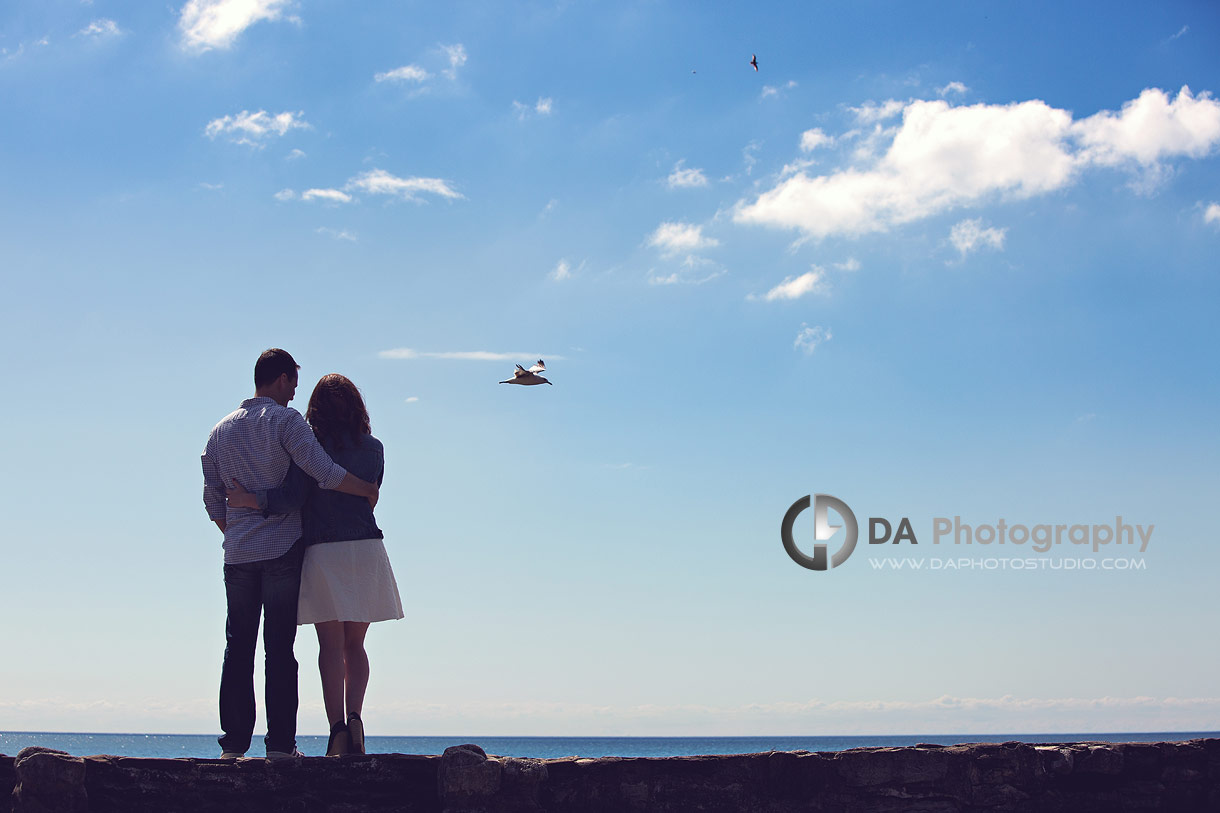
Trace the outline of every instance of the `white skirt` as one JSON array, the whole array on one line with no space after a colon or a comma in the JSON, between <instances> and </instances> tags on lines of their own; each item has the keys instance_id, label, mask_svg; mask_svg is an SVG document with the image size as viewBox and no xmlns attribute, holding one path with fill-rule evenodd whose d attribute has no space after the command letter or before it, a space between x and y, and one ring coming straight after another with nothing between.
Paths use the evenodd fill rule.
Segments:
<instances>
[{"instance_id":1,"label":"white skirt","mask_svg":"<svg viewBox=\"0 0 1220 813\"><path fill-rule=\"evenodd\" d=\"M305 549L298 607L298 625L335 621L372 622L404 618L402 605L390 563L382 539L364 539L312 544Z\"/></svg>"}]
</instances>

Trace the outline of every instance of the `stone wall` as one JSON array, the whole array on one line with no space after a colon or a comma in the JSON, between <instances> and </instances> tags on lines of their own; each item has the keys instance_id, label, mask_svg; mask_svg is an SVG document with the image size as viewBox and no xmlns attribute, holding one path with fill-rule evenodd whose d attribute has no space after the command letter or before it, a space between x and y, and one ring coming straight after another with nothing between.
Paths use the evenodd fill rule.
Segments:
<instances>
[{"instance_id":1,"label":"stone wall","mask_svg":"<svg viewBox=\"0 0 1220 813\"><path fill-rule=\"evenodd\" d=\"M329 813L380 811L467 813L525 812L578 813L701 811L792 813L796 811L1066 811L1220 811L1220 738L1173 743L983 744L854 749L842 752L783 752L722 756L537 760L487 756L477 745L455 746L440 756L379 755L306 758L273 763L263 760L141 759L106 756L73 756L43 748L26 748L16 758L0 756L0 813L39 813L172 813L178 811Z\"/></svg>"}]
</instances>

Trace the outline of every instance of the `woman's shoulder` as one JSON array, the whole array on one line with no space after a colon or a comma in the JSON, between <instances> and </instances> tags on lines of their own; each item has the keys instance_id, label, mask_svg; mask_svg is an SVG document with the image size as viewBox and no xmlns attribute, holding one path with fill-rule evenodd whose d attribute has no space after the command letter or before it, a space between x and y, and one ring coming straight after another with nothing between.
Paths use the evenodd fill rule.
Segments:
<instances>
[{"instance_id":1,"label":"woman's shoulder","mask_svg":"<svg viewBox=\"0 0 1220 813\"><path fill-rule=\"evenodd\" d=\"M334 462L350 470L354 466L359 466L362 461L367 461L374 459L380 460L384 458L384 453L381 441L370 435L362 435L355 437L349 435L342 444L324 443L323 448L332 458Z\"/></svg>"}]
</instances>

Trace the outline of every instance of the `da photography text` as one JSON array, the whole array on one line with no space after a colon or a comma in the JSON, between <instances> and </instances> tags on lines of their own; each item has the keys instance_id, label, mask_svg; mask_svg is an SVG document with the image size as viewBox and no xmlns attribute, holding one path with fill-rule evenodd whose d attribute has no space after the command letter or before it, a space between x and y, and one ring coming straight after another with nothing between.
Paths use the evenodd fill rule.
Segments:
<instances>
[{"instance_id":1,"label":"da photography text","mask_svg":"<svg viewBox=\"0 0 1220 813\"><path fill-rule=\"evenodd\" d=\"M1002 517L991 523L966 523L956 514L953 518L933 517L923 532L923 539L943 548L952 545L959 551L964 547L982 546L994 554L1018 556L1092 552L1138 552L1141 556L1147 551L1155 526L1127 522L1118 514L1112 523L1046 523L1012 522ZM826 494L802 496L790 506L781 523L781 539L787 553L798 565L813 570L826 570L841 566L854 552L859 538L859 524L853 511L842 499ZM920 545L920 539L910 518L868 517L868 545L873 546L902 546L902 551L911 552L905 545ZM797 545L794 535L795 520L804 510L813 507L814 533L810 555ZM832 553L829 546L843 532L841 541ZM841 524L831 523L831 510L841 519ZM871 548L889 554L897 548ZM1029 570L1041 568L1025 566Z\"/></svg>"}]
</instances>

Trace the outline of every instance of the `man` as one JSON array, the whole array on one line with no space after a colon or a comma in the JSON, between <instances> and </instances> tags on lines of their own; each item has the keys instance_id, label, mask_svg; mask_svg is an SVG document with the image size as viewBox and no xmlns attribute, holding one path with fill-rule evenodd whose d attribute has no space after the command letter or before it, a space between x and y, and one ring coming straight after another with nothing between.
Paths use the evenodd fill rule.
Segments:
<instances>
[{"instance_id":1,"label":"man","mask_svg":"<svg viewBox=\"0 0 1220 813\"><path fill-rule=\"evenodd\" d=\"M224 577L227 603L226 644L220 692L222 759L242 758L249 749L255 723L254 658L260 615L264 617L266 756L271 759L301 756L296 749L297 667L294 650L302 555L300 511L267 516L256 510L226 507L225 489L236 481L251 491L273 488L283 480L292 461L325 488L365 497L375 506L379 487L349 474L326 454L299 412L287 406L296 393L299 366L287 351L275 348L263 352L255 365L255 395L213 427L202 458L205 508L224 535Z\"/></svg>"}]
</instances>

